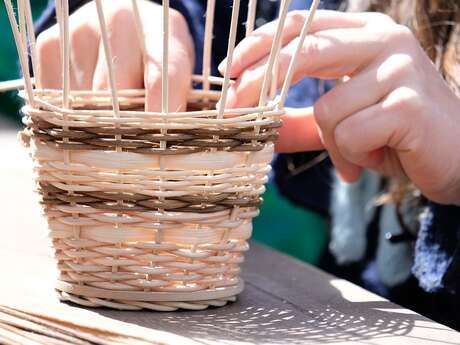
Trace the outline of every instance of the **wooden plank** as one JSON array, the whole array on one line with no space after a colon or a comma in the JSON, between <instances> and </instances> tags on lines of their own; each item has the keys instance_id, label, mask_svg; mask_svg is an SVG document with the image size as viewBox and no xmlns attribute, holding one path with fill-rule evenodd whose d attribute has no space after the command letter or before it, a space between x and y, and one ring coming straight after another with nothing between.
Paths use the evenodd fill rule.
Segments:
<instances>
[{"instance_id":1,"label":"wooden plank","mask_svg":"<svg viewBox=\"0 0 460 345\"><path fill-rule=\"evenodd\" d=\"M125 312L103 309L86 309L58 302L53 292L53 285L56 274L50 252L49 243L45 235L45 227L33 188L31 165L26 151L20 147L13 132L0 132L0 157L4 164L0 170L0 272L1 276L0 295L0 305L7 305L55 323L56 330L64 331L69 327L76 329L88 339L94 335L105 338L107 342L183 344L349 344L460 344L459 333L391 303L352 284L329 275L311 266L275 252L260 245L253 244L244 266L245 290L236 303L224 307L195 312L158 313L146 311Z\"/></svg>"},{"instance_id":2,"label":"wooden plank","mask_svg":"<svg viewBox=\"0 0 460 345\"><path fill-rule=\"evenodd\" d=\"M330 276L310 266L256 244L253 245L244 268L244 276L246 280L246 289L237 302L224 308L197 312L164 313L160 315L147 312L132 312L102 311L103 315L147 327L153 324L163 330L170 332L177 332L186 337L208 344L218 343L223 344L253 343L268 344L321 344L325 343L344 344L460 344L460 335L456 332L403 308L389 302L350 283Z\"/></svg>"}]
</instances>

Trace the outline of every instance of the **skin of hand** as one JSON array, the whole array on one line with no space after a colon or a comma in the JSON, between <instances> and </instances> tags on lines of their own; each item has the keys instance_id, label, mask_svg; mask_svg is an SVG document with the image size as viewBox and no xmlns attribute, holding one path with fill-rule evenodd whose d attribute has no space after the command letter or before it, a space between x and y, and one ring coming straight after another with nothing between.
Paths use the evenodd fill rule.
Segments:
<instances>
[{"instance_id":1,"label":"skin of hand","mask_svg":"<svg viewBox=\"0 0 460 345\"><path fill-rule=\"evenodd\" d=\"M116 84L119 89L146 89L146 101L145 110L150 111L161 111L162 44L162 7L149 1L137 0L145 37L146 50L145 65L135 26L135 21L131 1L121 0L104 0L103 5L113 57L113 62L116 78ZM105 90L109 89L108 72L95 3L90 2L79 9L69 17L69 34L71 55L70 64L71 90ZM194 54L193 41L184 17L178 12L170 8L169 64L168 68L169 86L169 111L181 111L185 109L194 65ZM41 68L38 77L44 88L53 89L62 88L62 78L59 35L59 25L55 25L37 36L37 48L38 58Z\"/></svg>"},{"instance_id":2,"label":"skin of hand","mask_svg":"<svg viewBox=\"0 0 460 345\"><path fill-rule=\"evenodd\" d=\"M460 101L442 78L409 29L396 23L388 16L376 13L343 13L331 11L318 11L303 47L292 81L296 82L307 76L322 79L344 79L317 101L313 108L287 113L277 146L278 151L289 152L315 150L322 147L327 149L340 176L347 182L355 182L359 177L364 167L388 176L406 175L430 200L447 204L460 204ZM237 80L230 90L227 107L247 107L257 103L267 60L277 23L273 21L256 30L239 44L235 50L230 75ZM307 12L292 12L286 20L281 51L279 81L284 79ZM220 66L220 72L224 73L225 65L224 61Z\"/></svg>"}]
</instances>

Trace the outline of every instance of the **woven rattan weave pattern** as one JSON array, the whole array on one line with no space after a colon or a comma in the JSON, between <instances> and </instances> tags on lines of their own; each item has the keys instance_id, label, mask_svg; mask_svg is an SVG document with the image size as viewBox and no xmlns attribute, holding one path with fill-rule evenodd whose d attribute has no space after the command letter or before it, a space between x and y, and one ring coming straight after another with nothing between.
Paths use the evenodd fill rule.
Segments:
<instances>
[{"instance_id":1,"label":"woven rattan weave pattern","mask_svg":"<svg viewBox=\"0 0 460 345\"><path fill-rule=\"evenodd\" d=\"M39 192L42 194L42 204L47 205L62 205L75 203L81 205L85 205L104 210L121 211L139 211L158 210L188 212L209 213L224 210L235 206L246 207L258 207L261 202L261 198L240 197L237 193L216 193L209 195L191 195L172 198L156 198L143 194L139 194L108 192L80 192L69 195L68 191L62 190L50 184L40 184Z\"/></svg>"},{"instance_id":2,"label":"woven rattan weave pattern","mask_svg":"<svg viewBox=\"0 0 460 345\"><path fill-rule=\"evenodd\" d=\"M65 129L46 121L30 118L25 120L28 129L25 133L38 138L42 141L53 143L56 148L72 150L115 150L119 147L122 151L143 153L174 154L198 152L211 148L233 151L257 151L262 149L265 143L275 141L278 136L275 129L281 127L281 122L277 121L261 126L259 132L255 133L253 129L247 128L226 128L208 129L204 128L187 130L170 130L166 133L162 133L161 130L151 130L138 128L102 127L82 127ZM161 141L166 142L166 148L161 148Z\"/></svg>"},{"instance_id":3,"label":"woven rattan weave pattern","mask_svg":"<svg viewBox=\"0 0 460 345\"><path fill-rule=\"evenodd\" d=\"M161 100L161 111L153 112L145 111L146 90L119 90L116 86L116 59L112 55L102 1L94 0L109 80L109 91L70 90L71 49L69 30L69 5L67 0L56 0L56 14L60 43L62 67L62 90L43 89L40 80L31 78L31 71L40 76L29 0L17 0L18 16L14 13L12 0L4 0L13 32L24 77L24 90L19 95L26 101L22 111L26 128L20 137L30 149L37 183L60 275L56 286L60 299L86 306L136 310L141 308L163 311L172 311L180 308L192 310L224 305L242 291L244 284L238 276L252 230L252 219L259 214L258 207L267 182L278 128L297 59L320 0L315 0L303 28L279 96L276 94L282 33L290 0L282 0L277 28L267 63L258 105L247 108L229 109L225 107L229 88L232 83L229 73L236 41L240 0L233 0L225 76L221 78L211 76L212 41L215 0L207 0L202 75L193 75L187 100L187 111L170 111L168 103L169 0L163 0L163 36ZM131 0L131 9L135 24L139 46L145 59L147 55L141 17L136 0ZM254 29L256 0L249 0L246 36ZM29 46L32 70L28 64Z\"/></svg>"},{"instance_id":4,"label":"woven rattan weave pattern","mask_svg":"<svg viewBox=\"0 0 460 345\"><path fill-rule=\"evenodd\" d=\"M251 235L251 219L259 214L257 208L270 169L269 164L274 146L266 145L263 150L255 152L238 152L212 151L183 155L149 155L127 152L80 150L68 152L70 160L66 162L66 151L52 147L32 135L29 142L36 165L37 180L42 197L60 274L58 286L62 299L90 306L108 306L121 309L134 309L173 310L178 308L201 309L210 305L223 305L243 287L238 275L243 252L248 249L247 241Z\"/></svg>"}]
</instances>

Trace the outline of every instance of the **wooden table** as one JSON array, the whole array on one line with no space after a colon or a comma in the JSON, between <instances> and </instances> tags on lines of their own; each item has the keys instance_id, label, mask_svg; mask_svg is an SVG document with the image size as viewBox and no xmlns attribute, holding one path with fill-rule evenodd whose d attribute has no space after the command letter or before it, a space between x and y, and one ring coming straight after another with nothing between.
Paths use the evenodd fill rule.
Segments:
<instances>
[{"instance_id":1,"label":"wooden table","mask_svg":"<svg viewBox=\"0 0 460 345\"><path fill-rule=\"evenodd\" d=\"M243 268L246 287L237 302L222 308L193 312L160 313L144 311L126 312L103 309L86 309L58 302L53 291L53 283L56 275L37 198L34 194L30 161L26 150L21 148L13 131L4 129L0 134L0 237L0 304L66 323L79 323L83 326L139 338L139 343L186 344L325 344L460 344L460 334L408 310L404 309L346 281L335 278L309 265L280 254L258 244L253 244Z\"/></svg>"}]
</instances>

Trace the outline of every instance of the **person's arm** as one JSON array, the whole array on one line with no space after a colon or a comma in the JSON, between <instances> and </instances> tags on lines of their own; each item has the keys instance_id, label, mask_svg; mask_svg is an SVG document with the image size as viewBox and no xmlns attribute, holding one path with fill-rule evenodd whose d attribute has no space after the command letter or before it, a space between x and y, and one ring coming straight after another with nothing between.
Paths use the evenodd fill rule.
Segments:
<instances>
[{"instance_id":1,"label":"person's arm","mask_svg":"<svg viewBox=\"0 0 460 345\"><path fill-rule=\"evenodd\" d=\"M318 149L318 143L328 150L338 168L348 180L354 180L359 174L360 168L371 168L385 174L406 174L430 199L447 204L458 204L460 200L460 140L459 99L449 88L407 28L397 25L388 17L378 14L350 14L334 12L319 12L314 22L312 33L307 38L295 77L296 81L308 76L326 79L338 79L348 75L351 79L338 84L316 102L315 107L297 115L287 114L284 119L285 126L277 144L278 151L291 152ZM413 273L424 291L446 293L460 297L460 207L430 202L422 216L415 251ZM265 46L273 36L273 26L267 25L242 42L235 52L232 76L237 79L229 105L244 106L256 103L268 50ZM304 16L298 12L288 19L281 62L281 76L285 75Z\"/></svg>"}]
</instances>

